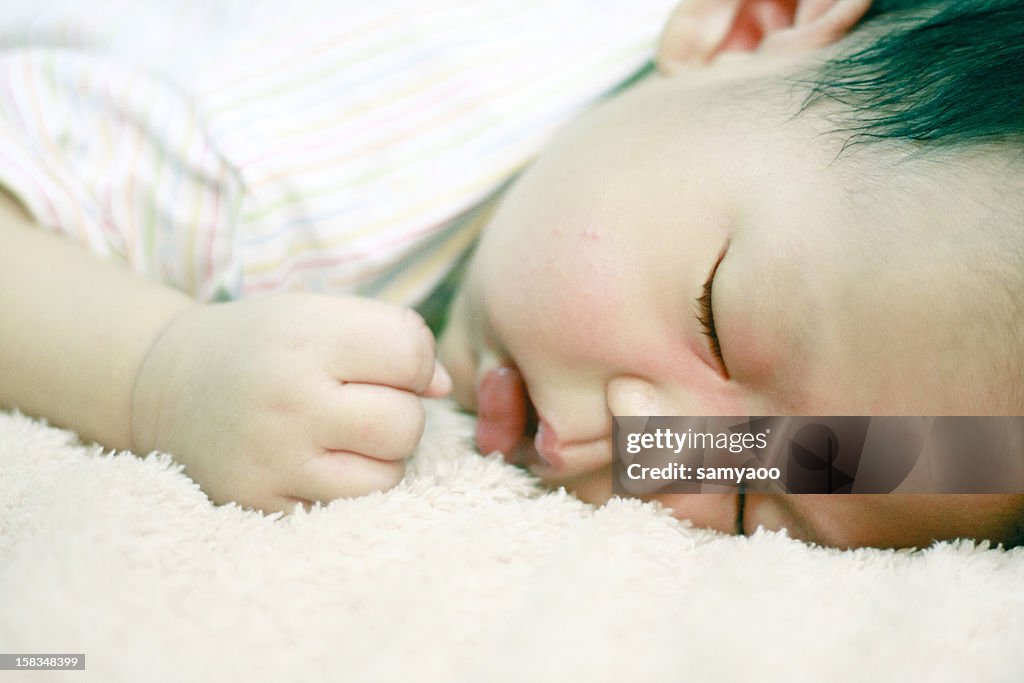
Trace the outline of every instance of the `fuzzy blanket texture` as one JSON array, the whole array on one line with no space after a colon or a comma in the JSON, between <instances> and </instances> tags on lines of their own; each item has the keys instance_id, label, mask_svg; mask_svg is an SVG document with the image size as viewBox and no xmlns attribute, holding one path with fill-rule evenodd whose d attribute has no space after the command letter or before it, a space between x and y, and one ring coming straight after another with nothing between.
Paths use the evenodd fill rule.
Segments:
<instances>
[{"instance_id":1,"label":"fuzzy blanket texture","mask_svg":"<svg viewBox=\"0 0 1024 683\"><path fill-rule=\"evenodd\" d=\"M821 550L771 532L740 539L691 528L654 505L623 499L595 509L562 492L545 492L529 474L472 450L472 421L445 402L431 402L426 436L403 483L391 491L282 517L212 504L168 457L109 453L78 443L73 435L20 415L0 412L0 653L86 653L86 671L0 673L0 681L740 681L1024 681L1024 550L1005 551L970 542L942 543L919 552Z\"/></svg>"}]
</instances>

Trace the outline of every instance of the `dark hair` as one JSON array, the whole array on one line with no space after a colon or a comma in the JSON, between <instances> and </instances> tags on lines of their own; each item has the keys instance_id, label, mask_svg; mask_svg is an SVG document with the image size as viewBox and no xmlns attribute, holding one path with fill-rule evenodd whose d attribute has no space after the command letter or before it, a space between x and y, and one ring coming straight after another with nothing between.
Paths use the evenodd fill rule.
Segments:
<instances>
[{"instance_id":1,"label":"dark hair","mask_svg":"<svg viewBox=\"0 0 1024 683\"><path fill-rule=\"evenodd\" d=\"M826 60L798 78L795 84L806 92L799 113L828 104L824 117L841 141L838 158L857 147L867 151L880 145L896 147L897 154L888 156L889 162L939 153L944 167L956 168L958 154L982 148L1007 163L988 165L990 177L1001 186L1002 197L976 193L975 188L964 186L964 202L983 207L977 223L961 227L960 244L974 244L978 253L997 254L976 271L990 276L992 285L987 300L991 324L1003 333L992 337L994 343L1010 344L999 352L997 362L1010 381L1009 409L1016 412L1024 406L1024 200L1021 169L1024 165L1024 3L1017 0L876 0L863 20ZM1024 530L1020 530L1015 544L1024 544ZM883 175L883 185L900 175ZM976 240L979 234L989 235L990 240ZM863 172L865 165L851 167Z\"/></svg>"},{"instance_id":2,"label":"dark hair","mask_svg":"<svg viewBox=\"0 0 1024 683\"><path fill-rule=\"evenodd\" d=\"M1004 549L1009 549L1024 546L1024 521L1018 520L1015 524L1011 537L1003 543Z\"/></svg>"},{"instance_id":3,"label":"dark hair","mask_svg":"<svg viewBox=\"0 0 1024 683\"><path fill-rule=\"evenodd\" d=\"M1013 0L877 0L849 41L850 49L842 56L829 60L811 79L811 89L800 111L827 100L840 103L836 130L849 134L847 145L884 140L916 141L925 146L959 146L994 141L1024 146L1024 3Z\"/></svg>"}]
</instances>

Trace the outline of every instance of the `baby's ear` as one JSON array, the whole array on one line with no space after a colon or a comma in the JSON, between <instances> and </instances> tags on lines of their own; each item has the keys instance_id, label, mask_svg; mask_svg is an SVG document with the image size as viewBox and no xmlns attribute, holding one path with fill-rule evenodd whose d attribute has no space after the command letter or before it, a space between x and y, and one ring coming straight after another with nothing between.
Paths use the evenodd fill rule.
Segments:
<instances>
[{"instance_id":1,"label":"baby's ear","mask_svg":"<svg viewBox=\"0 0 1024 683\"><path fill-rule=\"evenodd\" d=\"M672 13L661 36L657 54L657 64L660 71L668 75L680 68L707 64L723 53L793 54L826 46L843 37L863 16L871 4L871 0L683 0Z\"/></svg>"}]
</instances>

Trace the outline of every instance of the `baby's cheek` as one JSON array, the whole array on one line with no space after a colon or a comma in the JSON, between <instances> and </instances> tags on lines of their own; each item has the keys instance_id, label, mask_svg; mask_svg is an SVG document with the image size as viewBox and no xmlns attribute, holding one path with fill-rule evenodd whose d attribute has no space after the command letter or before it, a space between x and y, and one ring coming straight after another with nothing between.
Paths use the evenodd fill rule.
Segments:
<instances>
[{"instance_id":1,"label":"baby's cheek","mask_svg":"<svg viewBox=\"0 0 1024 683\"><path fill-rule=\"evenodd\" d=\"M540 279L534 291L531 310L512 316L525 321L518 329L509 330L509 334L517 335L537 349L575 362L592 363L604 366L613 363L625 353L634 354L644 351L644 332L633 319L638 308L637 302L609 276L596 272L563 274Z\"/></svg>"},{"instance_id":2,"label":"baby's cheek","mask_svg":"<svg viewBox=\"0 0 1024 683\"><path fill-rule=\"evenodd\" d=\"M452 396L459 404L463 408L472 412L476 411L476 381L474 359L472 355L466 348L461 338L457 338L454 332L449 331L438 343L438 360L446 368L453 380Z\"/></svg>"}]
</instances>

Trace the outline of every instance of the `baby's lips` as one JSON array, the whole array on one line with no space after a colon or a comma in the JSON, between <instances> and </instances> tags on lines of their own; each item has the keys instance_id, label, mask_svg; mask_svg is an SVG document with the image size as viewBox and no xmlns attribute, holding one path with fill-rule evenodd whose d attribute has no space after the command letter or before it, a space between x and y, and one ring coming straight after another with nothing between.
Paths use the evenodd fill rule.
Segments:
<instances>
[{"instance_id":1,"label":"baby's lips","mask_svg":"<svg viewBox=\"0 0 1024 683\"><path fill-rule=\"evenodd\" d=\"M534 440L534 450L536 454L536 459L541 466L549 468L559 468L563 462L560 453L561 447L557 436L554 431L546 421L541 420L538 425L536 434Z\"/></svg>"},{"instance_id":2,"label":"baby's lips","mask_svg":"<svg viewBox=\"0 0 1024 683\"><path fill-rule=\"evenodd\" d=\"M510 366L502 366L486 372L480 381L477 392L478 416L476 436L478 450L485 454L499 450L507 459L514 456L525 433L528 419L528 404L525 385L519 371Z\"/></svg>"}]
</instances>

